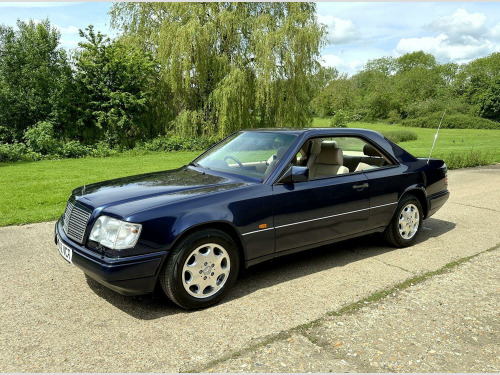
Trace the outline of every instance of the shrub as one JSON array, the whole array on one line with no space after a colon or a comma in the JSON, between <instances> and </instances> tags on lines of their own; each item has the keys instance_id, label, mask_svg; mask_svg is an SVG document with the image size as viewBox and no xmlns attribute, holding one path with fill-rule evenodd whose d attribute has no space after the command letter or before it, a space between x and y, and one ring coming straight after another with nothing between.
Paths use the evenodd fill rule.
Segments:
<instances>
[{"instance_id":1,"label":"shrub","mask_svg":"<svg viewBox=\"0 0 500 375\"><path fill-rule=\"evenodd\" d=\"M58 154L60 150L60 143L54 136L54 132L52 123L45 121L41 121L34 126L28 129L24 134L24 138L28 147L33 151L40 154L45 155L51 155Z\"/></svg>"},{"instance_id":2,"label":"shrub","mask_svg":"<svg viewBox=\"0 0 500 375\"><path fill-rule=\"evenodd\" d=\"M493 164L495 159L493 154L488 153L484 153L472 149L466 153L456 153L452 152L448 154L442 155L437 155L436 157L444 160L446 164L449 169L454 169L472 167L487 165Z\"/></svg>"},{"instance_id":3,"label":"shrub","mask_svg":"<svg viewBox=\"0 0 500 375\"><path fill-rule=\"evenodd\" d=\"M500 123L475 116L455 113L456 114L445 114L441 127L443 128L456 129L493 129L500 130ZM433 113L433 114L414 119L406 119L401 122L403 126L411 127L432 128L437 128L440 122L443 113Z\"/></svg>"},{"instance_id":4,"label":"shrub","mask_svg":"<svg viewBox=\"0 0 500 375\"><path fill-rule=\"evenodd\" d=\"M0 143L0 162L30 161L34 161L43 159L43 156L39 153L34 152L28 149L28 148L24 143L17 143L10 144Z\"/></svg>"},{"instance_id":5,"label":"shrub","mask_svg":"<svg viewBox=\"0 0 500 375\"><path fill-rule=\"evenodd\" d=\"M0 143L0 162L15 161L21 160L27 152L27 148L24 144L20 143L8 144Z\"/></svg>"},{"instance_id":6,"label":"shrub","mask_svg":"<svg viewBox=\"0 0 500 375\"><path fill-rule=\"evenodd\" d=\"M414 140L418 139L418 135L414 132L409 130L396 130L392 131L382 132L383 135L390 140L396 143L405 142Z\"/></svg>"},{"instance_id":7,"label":"shrub","mask_svg":"<svg viewBox=\"0 0 500 375\"><path fill-rule=\"evenodd\" d=\"M350 117L351 121L355 122L359 122L363 120L363 114L359 111L354 110L350 112Z\"/></svg>"},{"instance_id":8,"label":"shrub","mask_svg":"<svg viewBox=\"0 0 500 375\"><path fill-rule=\"evenodd\" d=\"M332 118L329 123L330 127L339 128L346 128L349 120L349 116L348 113L342 110L338 110Z\"/></svg>"},{"instance_id":9,"label":"shrub","mask_svg":"<svg viewBox=\"0 0 500 375\"><path fill-rule=\"evenodd\" d=\"M429 115L438 114L442 115L445 109L448 114L472 114L474 110L470 105L466 103L460 98L450 98L438 99L430 98L425 100L408 104L402 110L402 118L410 118L417 119Z\"/></svg>"},{"instance_id":10,"label":"shrub","mask_svg":"<svg viewBox=\"0 0 500 375\"><path fill-rule=\"evenodd\" d=\"M205 150L207 149L217 142L215 139L203 137L193 137L171 136L165 136L153 139L152 141L147 142L137 147L144 149L148 151L172 151L187 150L192 151L201 150Z\"/></svg>"},{"instance_id":11,"label":"shrub","mask_svg":"<svg viewBox=\"0 0 500 375\"><path fill-rule=\"evenodd\" d=\"M90 155L94 157L108 157L114 155L118 153L119 152L113 149L112 149L106 141L99 141L90 151Z\"/></svg>"},{"instance_id":12,"label":"shrub","mask_svg":"<svg viewBox=\"0 0 500 375\"><path fill-rule=\"evenodd\" d=\"M398 123L401 121L401 118L397 110L390 110L388 114L387 120L389 124L393 124Z\"/></svg>"},{"instance_id":13,"label":"shrub","mask_svg":"<svg viewBox=\"0 0 500 375\"><path fill-rule=\"evenodd\" d=\"M10 143L13 139L12 135L8 128L0 125L0 142Z\"/></svg>"},{"instance_id":14,"label":"shrub","mask_svg":"<svg viewBox=\"0 0 500 375\"><path fill-rule=\"evenodd\" d=\"M90 154L90 152L89 148L81 144L77 141L69 141L65 143L64 142L62 149L62 155L66 158L77 158L84 157Z\"/></svg>"}]
</instances>

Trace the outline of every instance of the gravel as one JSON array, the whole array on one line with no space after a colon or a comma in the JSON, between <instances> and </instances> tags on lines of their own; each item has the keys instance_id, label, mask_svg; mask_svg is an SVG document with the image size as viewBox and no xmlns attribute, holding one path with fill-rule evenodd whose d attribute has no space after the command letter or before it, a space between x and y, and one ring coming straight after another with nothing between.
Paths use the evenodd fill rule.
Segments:
<instances>
[{"instance_id":1,"label":"gravel","mask_svg":"<svg viewBox=\"0 0 500 375\"><path fill-rule=\"evenodd\" d=\"M454 370L457 365L463 370L498 371L498 314L498 283L498 252L482 256L465 265L474 276L458 277L447 282L445 277L454 277L455 272L434 279L448 285L439 297L412 296L429 283L417 285L376 305L369 305L361 312L324 322L322 330L298 331L292 328L326 317L330 312L428 271L436 270L455 260L477 254L500 243L500 189L500 166L449 171L451 199L435 216L425 221L418 242L409 249L393 249L377 236L360 238L277 259L251 268L243 273L224 302L205 310L186 312L165 299L154 297L124 297L86 278L81 271L63 260L53 242L53 222L0 228L0 372L174 372L205 369L211 364L222 372L224 367L247 371L388 371L415 367L423 371ZM233 361L223 361L239 353L252 359L231 368ZM475 266L485 257L489 257L478 276ZM385 304L404 297L408 298L390 308ZM462 306L451 308L462 297ZM439 290L432 286L427 291Z\"/></svg>"},{"instance_id":2,"label":"gravel","mask_svg":"<svg viewBox=\"0 0 500 375\"><path fill-rule=\"evenodd\" d=\"M353 313L324 319L318 326L293 333L287 338L267 345L235 359L228 360L206 370L210 372L452 372L500 372L500 251L496 250L481 255L449 272L435 277L371 304Z\"/></svg>"}]
</instances>

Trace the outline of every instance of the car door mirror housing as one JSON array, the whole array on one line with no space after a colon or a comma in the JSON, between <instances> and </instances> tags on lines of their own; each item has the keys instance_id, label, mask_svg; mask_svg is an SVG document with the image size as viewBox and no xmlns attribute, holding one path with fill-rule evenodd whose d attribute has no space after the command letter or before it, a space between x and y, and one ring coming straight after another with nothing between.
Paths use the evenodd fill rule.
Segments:
<instances>
[{"instance_id":1,"label":"car door mirror housing","mask_svg":"<svg viewBox=\"0 0 500 375\"><path fill-rule=\"evenodd\" d=\"M286 184L290 184L302 182L305 182L309 180L309 168L300 166L292 166L287 169L287 170L283 176L279 181L281 183Z\"/></svg>"}]
</instances>

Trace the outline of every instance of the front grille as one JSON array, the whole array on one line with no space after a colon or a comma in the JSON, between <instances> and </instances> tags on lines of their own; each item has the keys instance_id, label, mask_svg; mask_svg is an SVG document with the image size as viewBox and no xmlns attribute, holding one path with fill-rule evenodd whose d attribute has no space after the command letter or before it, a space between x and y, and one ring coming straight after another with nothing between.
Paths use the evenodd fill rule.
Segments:
<instances>
[{"instance_id":1,"label":"front grille","mask_svg":"<svg viewBox=\"0 0 500 375\"><path fill-rule=\"evenodd\" d=\"M83 243L83 239L86 227L91 214L76 206L71 202L68 201L63 220L63 228L67 236L81 244Z\"/></svg>"}]
</instances>

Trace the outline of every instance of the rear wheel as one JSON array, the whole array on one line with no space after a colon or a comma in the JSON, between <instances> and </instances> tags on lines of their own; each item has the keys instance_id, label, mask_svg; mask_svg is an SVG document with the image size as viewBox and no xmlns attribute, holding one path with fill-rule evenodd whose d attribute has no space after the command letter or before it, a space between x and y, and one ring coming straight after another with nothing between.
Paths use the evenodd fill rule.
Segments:
<instances>
[{"instance_id":1,"label":"rear wheel","mask_svg":"<svg viewBox=\"0 0 500 375\"><path fill-rule=\"evenodd\" d=\"M232 238L224 232L216 229L206 229L192 233L182 240L173 250L166 262L160 275L160 283L164 291L171 300L183 308L189 309L204 308L219 302L227 293L237 277L239 269L239 254Z\"/></svg>"},{"instance_id":2,"label":"rear wheel","mask_svg":"<svg viewBox=\"0 0 500 375\"><path fill-rule=\"evenodd\" d=\"M409 194L403 197L399 203L395 214L390 223L384 232L384 235L388 242L397 247L406 247L414 244L422 226L423 214L421 205L418 199L414 196Z\"/></svg>"}]
</instances>

